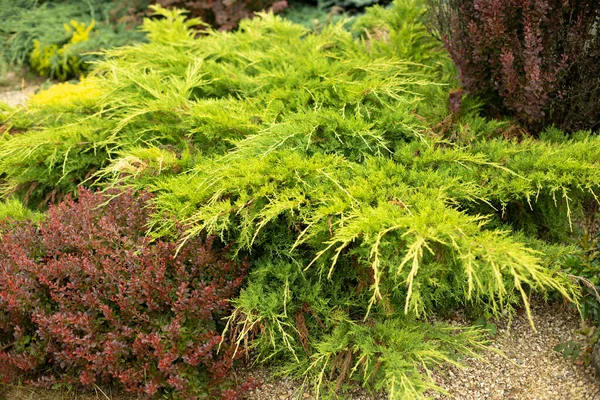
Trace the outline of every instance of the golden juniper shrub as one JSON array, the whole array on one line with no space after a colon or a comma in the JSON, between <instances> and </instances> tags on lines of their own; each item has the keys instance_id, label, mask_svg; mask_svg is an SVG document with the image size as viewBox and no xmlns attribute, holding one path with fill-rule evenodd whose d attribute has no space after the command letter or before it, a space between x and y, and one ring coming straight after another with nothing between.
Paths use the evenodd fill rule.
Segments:
<instances>
[{"instance_id":1,"label":"golden juniper shrub","mask_svg":"<svg viewBox=\"0 0 600 400\"><path fill-rule=\"evenodd\" d=\"M38 222L42 220L45 215L39 212L33 211L27 208L17 199L12 198L7 200L0 202L0 221L8 220L13 222L20 221L29 220L33 222Z\"/></svg>"},{"instance_id":2,"label":"golden juniper shrub","mask_svg":"<svg viewBox=\"0 0 600 400\"><path fill-rule=\"evenodd\" d=\"M94 29L95 25L95 21L91 20L90 24L86 27L85 23L75 21L71 19L70 24L64 24L64 29L68 32L72 32L72 36L70 42L71 44L75 44L80 42L89 40L90 32Z\"/></svg>"}]
</instances>

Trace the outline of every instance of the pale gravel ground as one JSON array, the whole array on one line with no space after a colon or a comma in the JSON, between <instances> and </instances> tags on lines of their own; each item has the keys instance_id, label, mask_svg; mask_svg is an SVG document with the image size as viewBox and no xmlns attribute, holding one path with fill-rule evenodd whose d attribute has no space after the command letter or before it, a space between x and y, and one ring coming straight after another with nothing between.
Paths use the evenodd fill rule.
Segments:
<instances>
[{"instance_id":1,"label":"pale gravel ground","mask_svg":"<svg viewBox=\"0 0 600 400\"><path fill-rule=\"evenodd\" d=\"M25 105L29 97L35 93L46 79L41 77L34 76L30 76L24 71L20 71L16 72L10 72L0 77L0 102L4 102L13 107Z\"/></svg>"},{"instance_id":2,"label":"pale gravel ground","mask_svg":"<svg viewBox=\"0 0 600 400\"><path fill-rule=\"evenodd\" d=\"M34 86L29 86L31 87L26 87L22 90L13 90L0 93L0 102L5 102L9 104L9 105L13 107L21 105L25 105L28 98L33 94L34 94L38 87Z\"/></svg>"},{"instance_id":3,"label":"pale gravel ground","mask_svg":"<svg viewBox=\"0 0 600 400\"><path fill-rule=\"evenodd\" d=\"M579 316L572 310L562 309L556 305L534 304L533 309L533 317L538 333L534 332L525 316L521 314L514 320L509 328L505 326L500 327L498 336L493 345L504 353L507 359L492 352L487 353L483 361L468 360L466 369L447 368L438 374L438 383L449 392L451 396L436 396L435 399L494 400L587 400L600 399L600 381L591 367L578 366L553 350L558 343L574 340L584 341L584 337L578 333L580 322Z\"/></svg>"},{"instance_id":4,"label":"pale gravel ground","mask_svg":"<svg viewBox=\"0 0 600 400\"><path fill-rule=\"evenodd\" d=\"M434 372L436 383L447 391L448 395L430 393L433 399L444 400L454 399L461 400L600 400L600 381L591 367L579 366L555 352L554 348L557 344L571 340L584 341L584 337L577 333L580 327L579 315L573 309L564 309L558 304L550 305L535 303L532 311L537 333L533 331L525 315L516 316L508 328L505 322L498 322L498 333L492 345L505 354L505 358L491 351L483 354L483 360L468 359L464 361L466 368L444 367ZM263 386L246 396L246 400L276 400L309 399L314 398L310 392L302 393L300 390L301 382L285 379L269 378L267 371L258 371L251 375L266 379ZM386 398L385 394L381 393L374 396L361 391L357 391L344 398L355 400L377 400Z\"/></svg>"}]
</instances>

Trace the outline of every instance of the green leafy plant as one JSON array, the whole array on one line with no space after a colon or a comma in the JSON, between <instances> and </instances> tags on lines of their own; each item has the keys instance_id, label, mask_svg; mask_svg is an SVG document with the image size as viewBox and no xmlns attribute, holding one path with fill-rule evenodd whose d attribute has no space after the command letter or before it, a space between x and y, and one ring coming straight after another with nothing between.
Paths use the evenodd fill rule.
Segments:
<instances>
[{"instance_id":1,"label":"green leafy plant","mask_svg":"<svg viewBox=\"0 0 600 400\"><path fill-rule=\"evenodd\" d=\"M564 342L557 345L554 348L555 351L560 353L566 358L571 358L575 359L579 357L581 346L580 344L575 342L571 340L571 341Z\"/></svg>"},{"instance_id":2,"label":"green leafy plant","mask_svg":"<svg viewBox=\"0 0 600 400\"><path fill-rule=\"evenodd\" d=\"M493 337L497 335L498 331L496 324L489 322L489 320L488 319L484 317L480 317L475 321L474 325L480 328L485 331L487 331L488 334Z\"/></svg>"},{"instance_id":3,"label":"green leafy plant","mask_svg":"<svg viewBox=\"0 0 600 400\"><path fill-rule=\"evenodd\" d=\"M563 262L565 270L569 272L580 284L584 295L581 302L581 312L584 319L589 319L596 324L600 324L600 232L597 228L598 207L592 203L592 206L588 208L583 225L579 230L576 243L578 247L579 251L566 257Z\"/></svg>"},{"instance_id":4,"label":"green leafy plant","mask_svg":"<svg viewBox=\"0 0 600 400\"><path fill-rule=\"evenodd\" d=\"M148 43L109 50L78 89L90 84L94 91L83 102L74 101L74 87L67 85L32 99L31 108L6 114L0 146L0 171L4 196L15 196L33 205L55 202L81 184L149 190L155 194L146 233L155 240L178 241L180 248L209 233L232 245L232 258L250 255L248 281L233 304L225 333L232 344L253 349L258 360L277 364L283 371L304 377L322 393L336 392L356 382L371 390L387 389L393 399L421 398L433 384L426 371L444 362L454 363L484 347L489 326L455 330L428 320L461 307L490 318L524 308L528 313L530 293L553 294L577 302L580 288L555 263L574 248L562 244L600 188L600 138L581 132L569 136L551 129L534 139L507 121L491 121L477 115L483 104L467 97L457 107L446 100L456 90L455 69L448 55L424 27L425 6L416 0L397 0L392 8L373 7L348 30L348 21L330 24L313 31L269 13L241 22L238 31L226 33L207 28L202 36L194 28L198 19L185 20L184 11L153 7L158 17L144 22Z\"/></svg>"},{"instance_id":5,"label":"green leafy plant","mask_svg":"<svg viewBox=\"0 0 600 400\"><path fill-rule=\"evenodd\" d=\"M577 331L581 338L575 341L571 340L557 344L554 348L554 350L573 362L578 365L588 365L592 362L594 347L600 339L600 332L597 326L595 325L582 324L582 327Z\"/></svg>"},{"instance_id":6,"label":"green leafy plant","mask_svg":"<svg viewBox=\"0 0 600 400\"><path fill-rule=\"evenodd\" d=\"M559 260L565 270L580 286L582 294L579 308L583 319L582 326L578 333L585 338L582 340L559 343L554 349L565 357L581 365L587 365L591 362L593 349L600 339L600 330L597 329L600 322L600 232L597 224L599 212L598 204L594 202L589 202L586 207L584 217L577 230L575 238L576 249L565 257Z\"/></svg>"}]
</instances>

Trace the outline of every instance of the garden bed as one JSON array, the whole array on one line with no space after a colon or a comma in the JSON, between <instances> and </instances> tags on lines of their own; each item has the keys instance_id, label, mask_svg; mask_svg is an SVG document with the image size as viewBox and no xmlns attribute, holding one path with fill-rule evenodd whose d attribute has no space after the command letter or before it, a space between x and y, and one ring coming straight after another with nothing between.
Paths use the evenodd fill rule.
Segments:
<instances>
[{"instance_id":1,"label":"garden bed","mask_svg":"<svg viewBox=\"0 0 600 400\"><path fill-rule=\"evenodd\" d=\"M352 21L331 18L307 28L268 12L241 22L237 31L197 30L199 23L181 10L152 6L153 17L143 21L144 42L104 52L87 77L54 85L31 96L24 107L0 106L0 375L10 396L28 395L27 381L68 390L67 397L85 389L107 398L115 387L145 397L229 399L335 396L346 393L358 400L373 391L394 400L453 395L460 398L529 398L595 396L597 386L579 364L589 355L575 345L576 303L587 321L600 321L600 307L594 295L600 274L600 237L594 227L600 201L600 136L573 127L554 109L568 110L570 89L567 75L552 76L545 70L557 54L540 50L595 51L600 41L587 35L572 47L559 43L566 35L554 35L539 14L551 12L566 29L580 29L600 21L600 6L585 8L576 28L561 17L562 8L542 8L519 13L527 29L516 28L511 43L448 43L466 35L458 29L444 36L449 53L436 38L424 0L397 0L390 8L374 7ZM471 47L503 56L463 65L458 57ZM90 25L72 22L67 49L93 31ZM508 73L506 87L484 85L480 98L472 95L482 80L499 79ZM471 28L498 21L474 7ZM532 40L559 44L529 49ZM238 365L245 359L252 367L243 374ZM501 17L512 23L512 4ZM251 377L268 381L258 390ZM506 353L507 360L494 354L493 346ZM563 56L562 63L587 61ZM536 101L526 101L534 84ZM540 305L539 298L550 299L552 306ZM555 349L573 358L560 360Z\"/></svg>"},{"instance_id":2,"label":"garden bed","mask_svg":"<svg viewBox=\"0 0 600 400\"><path fill-rule=\"evenodd\" d=\"M433 398L443 400L455 399L468 400L589 400L600 399L600 382L592 367L585 363L577 363L572 359L564 357L554 349L558 345L569 341L585 344L588 337L582 333L582 322L577 311L564 303L545 303L537 299L532 305L533 317L537 331L533 330L525 314L520 312L509 325L506 320L497 323L497 331L492 339L491 347L499 350L502 355L489 351L482 354L482 359L465 359L465 368L443 367L433 372L437 383L448 392L448 396L431 393ZM264 366L249 364L232 372L237 375L250 377L260 384L258 388L245 395L245 400L309 400L315 398L314 393L300 380L279 375ZM0 391L0 396L12 400L105 400L104 392L110 400L138 400L142 397L124 393L114 394L110 388L98 389L92 393L85 393L45 390L26 385L4 385ZM387 398L385 393L371 394L363 390L353 389L342 395L350 400L383 400ZM457 313L452 323L461 326L469 326L464 316Z\"/></svg>"}]
</instances>

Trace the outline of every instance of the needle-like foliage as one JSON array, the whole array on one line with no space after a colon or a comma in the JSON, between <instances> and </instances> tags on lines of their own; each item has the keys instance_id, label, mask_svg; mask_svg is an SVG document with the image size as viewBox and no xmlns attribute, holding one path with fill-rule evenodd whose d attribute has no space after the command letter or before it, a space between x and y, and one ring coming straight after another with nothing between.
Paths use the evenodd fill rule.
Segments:
<instances>
[{"instance_id":1,"label":"needle-like foliage","mask_svg":"<svg viewBox=\"0 0 600 400\"><path fill-rule=\"evenodd\" d=\"M39 95L27 110L1 114L4 128L0 145L0 174L5 194L15 193L23 199L48 201L74 191L80 183L145 188L155 193L150 230L155 237L179 237L178 226L185 224L187 240L205 233L216 234L251 261L249 277L229 319L226 334L240 347L254 347L259 360L283 363L288 372L304 374L321 394L340 391L352 379L370 389L386 389L391 399L419 398L434 385L426 372L437 364L456 361L456 352L469 353L485 345L481 331L456 331L442 325L431 326L427 319L461 306L498 316L522 304L529 311L529 294L555 292L573 301L577 298L576 287L552 262L571 249L556 244L568 236L586 201L596 201L600 180L600 138L581 133L567 137L552 129L535 139L523 135L507 121L490 121L476 115L480 105L466 98L459 109L449 109L446 100L455 83L449 58L422 25L423 7L418 0L397 0L392 9L374 8L355 22L343 21L313 32L269 13L241 23L239 31L226 33L209 30L199 38L189 29L199 21L186 21L182 13L154 8L165 17L145 23L149 43L111 50L84 84L93 86L93 96L82 101L61 101Z\"/></svg>"}]
</instances>

